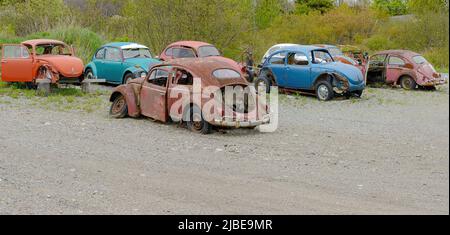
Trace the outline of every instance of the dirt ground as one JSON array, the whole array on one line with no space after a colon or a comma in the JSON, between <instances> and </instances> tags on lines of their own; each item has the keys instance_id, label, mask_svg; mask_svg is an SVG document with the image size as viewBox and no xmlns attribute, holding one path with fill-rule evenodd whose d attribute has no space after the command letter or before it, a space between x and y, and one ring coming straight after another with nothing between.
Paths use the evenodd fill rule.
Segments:
<instances>
[{"instance_id":1,"label":"dirt ground","mask_svg":"<svg viewBox=\"0 0 450 235\"><path fill-rule=\"evenodd\" d=\"M234 130L205 136L194 134L176 124L166 125L146 119L128 119L116 120L108 117L109 105L106 94L100 109L90 112L63 110L51 107L43 108L24 97L13 98L0 95L0 214L449 214L449 89L447 85L435 92L419 91L410 92L388 88L370 88L362 99L340 100L322 103L311 97L281 96L279 129L274 133L260 133L254 130Z\"/></svg>"}]
</instances>

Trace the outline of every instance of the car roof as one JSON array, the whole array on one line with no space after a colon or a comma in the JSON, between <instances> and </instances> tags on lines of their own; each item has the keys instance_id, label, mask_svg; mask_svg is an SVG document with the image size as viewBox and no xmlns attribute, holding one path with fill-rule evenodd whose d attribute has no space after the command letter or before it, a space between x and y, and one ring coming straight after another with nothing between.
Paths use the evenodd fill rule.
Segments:
<instances>
[{"instance_id":1,"label":"car roof","mask_svg":"<svg viewBox=\"0 0 450 235\"><path fill-rule=\"evenodd\" d=\"M202 81L209 81L206 85L214 84L215 85L224 85L223 81L219 81L216 79L212 78L213 72L219 69L228 69L233 70L240 74L240 72L235 70L235 69L226 59L218 57L209 57L205 58L185 58L175 59L162 63L154 67L164 67L168 66L173 67L179 67L184 68L201 77ZM232 79L235 81L231 83L247 84L247 83L241 74L241 79Z\"/></svg>"},{"instance_id":2,"label":"car roof","mask_svg":"<svg viewBox=\"0 0 450 235\"><path fill-rule=\"evenodd\" d=\"M148 47L137 43L131 42L114 42L103 45L102 47L115 47L124 49L129 48L147 48L148 50Z\"/></svg>"},{"instance_id":3,"label":"car roof","mask_svg":"<svg viewBox=\"0 0 450 235\"><path fill-rule=\"evenodd\" d=\"M406 50L384 50L386 51L381 51L374 54L377 55L382 54L397 55L407 57L411 57L419 55L421 55L417 53L412 51Z\"/></svg>"},{"instance_id":4,"label":"car roof","mask_svg":"<svg viewBox=\"0 0 450 235\"><path fill-rule=\"evenodd\" d=\"M329 44L315 44L312 46L314 46L327 49L328 48L338 48L338 46Z\"/></svg>"},{"instance_id":5,"label":"car roof","mask_svg":"<svg viewBox=\"0 0 450 235\"><path fill-rule=\"evenodd\" d=\"M197 48L204 46L212 46L214 45L205 42L197 41L177 41L179 42L175 42L169 45L168 47L179 46L184 46L188 47Z\"/></svg>"},{"instance_id":6,"label":"car roof","mask_svg":"<svg viewBox=\"0 0 450 235\"><path fill-rule=\"evenodd\" d=\"M293 46L289 46L279 50L272 53L272 55L278 53L280 51L298 51L306 53L310 51L317 50L325 50L325 48L317 47L318 46L304 45L297 45Z\"/></svg>"},{"instance_id":7,"label":"car roof","mask_svg":"<svg viewBox=\"0 0 450 235\"><path fill-rule=\"evenodd\" d=\"M33 46L44 44L60 44L67 45L64 42L56 40L48 39L36 39L32 40L28 40L21 43Z\"/></svg>"}]
</instances>

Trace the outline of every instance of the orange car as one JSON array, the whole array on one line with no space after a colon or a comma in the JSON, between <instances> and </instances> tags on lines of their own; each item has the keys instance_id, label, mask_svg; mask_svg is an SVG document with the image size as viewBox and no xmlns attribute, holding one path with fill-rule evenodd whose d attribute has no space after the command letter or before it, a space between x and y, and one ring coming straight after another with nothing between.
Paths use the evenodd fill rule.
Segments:
<instances>
[{"instance_id":1,"label":"orange car","mask_svg":"<svg viewBox=\"0 0 450 235\"><path fill-rule=\"evenodd\" d=\"M84 78L83 72L84 65L81 59L74 56L73 48L62 42L54 40L42 39L22 42L21 44L6 44L2 46L1 70L2 74L1 79L5 82L25 82L29 88L35 87L38 79L46 79L53 83L80 83Z\"/></svg>"}]
</instances>

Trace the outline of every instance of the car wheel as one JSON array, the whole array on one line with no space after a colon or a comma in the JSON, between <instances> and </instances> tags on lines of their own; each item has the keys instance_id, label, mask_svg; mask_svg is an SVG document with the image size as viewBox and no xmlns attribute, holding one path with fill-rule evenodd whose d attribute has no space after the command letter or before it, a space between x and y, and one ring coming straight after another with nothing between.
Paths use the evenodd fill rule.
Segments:
<instances>
[{"instance_id":1,"label":"car wheel","mask_svg":"<svg viewBox=\"0 0 450 235\"><path fill-rule=\"evenodd\" d=\"M126 117L128 113L128 109L125 97L122 95L118 95L114 100L111 106L110 112L110 116L114 118L122 118Z\"/></svg>"},{"instance_id":2,"label":"car wheel","mask_svg":"<svg viewBox=\"0 0 450 235\"><path fill-rule=\"evenodd\" d=\"M321 101L328 101L334 98L334 92L330 83L326 81L320 81L316 86L316 94L317 98Z\"/></svg>"},{"instance_id":3,"label":"car wheel","mask_svg":"<svg viewBox=\"0 0 450 235\"><path fill-rule=\"evenodd\" d=\"M197 133L204 134L210 134L212 131L212 125L205 120L204 119L201 110L196 106L194 106L189 109L189 119L187 122L187 126L189 130Z\"/></svg>"},{"instance_id":4,"label":"car wheel","mask_svg":"<svg viewBox=\"0 0 450 235\"><path fill-rule=\"evenodd\" d=\"M358 90L360 91L354 91L352 94L358 98L361 98L364 92L363 90Z\"/></svg>"},{"instance_id":5,"label":"car wheel","mask_svg":"<svg viewBox=\"0 0 450 235\"><path fill-rule=\"evenodd\" d=\"M34 82L26 82L25 85L27 89L33 90L37 89L37 84Z\"/></svg>"},{"instance_id":6,"label":"car wheel","mask_svg":"<svg viewBox=\"0 0 450 235\"><path fill-rule=\"evenodd\" d=\"M406 90L412 90L416 88L417 86L417 84L413 78L409 76L405 76L401 78L400 83L401 87Z\"/></svg>"},{"instance_id":7,"label":"car wheel","mask_svg":"<svg viewBox=\"0 0 450 235\"><path fill-rule=\"evenodd\" d=\"M123 80L123 84L127 84L129 82L134 79L134 75L130 73L129 73L127 74L126 74Z\"/></svg>"},{"instance_id":8,"label":"car wheel","mask_svg":"<svg viewBox=\"0 0 450 235\"><path fill-rule=\"evenodd\" d=\"M255 87L256 91L259 91L259 87L264 86L266 87L266 93L270 93L270 88L272 84L271 83L271 79L268 79L270 78L266 76L262 76L257 79L256 79L255 83Z\"/></svg>"},{"instance_id":9,"label":"car wheel","mask_svg":"<svg viewBox=\"0 0 450 235\"><path fill-rule=\"evenodd\" d=\"M94 75L92 70L91 69L87 69L85 75L85 79L94 79Z\"/></svg>"}]
</instances>

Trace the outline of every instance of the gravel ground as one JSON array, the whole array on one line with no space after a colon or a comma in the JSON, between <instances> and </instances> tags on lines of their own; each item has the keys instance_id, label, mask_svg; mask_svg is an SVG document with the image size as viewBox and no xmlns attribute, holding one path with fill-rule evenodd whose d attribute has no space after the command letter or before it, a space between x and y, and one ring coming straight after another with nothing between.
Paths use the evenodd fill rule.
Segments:
<instances>
[{"instance_id":1,"label":"gravel ground","mask_svg":"<svg viewBox=\"0 0 450 235\"><path fill-rule=\"evenodd\" d=\"M108 117L108 104L106 98L102 108L92 113L77 111L63 111L32 106L26 98L12 99L0 95L0 214L449 214L449 90L447 86L435 92L416 91L410 92L388 88L379 89L371 88L362 99L340 100L321 103L310 97L281 96L280 127L275 133L260 133L255 130L234 130L205 136L194 134L176 124L166 125L146 119L131 119L115 120Z\"/></svg>"}]
</instances>

